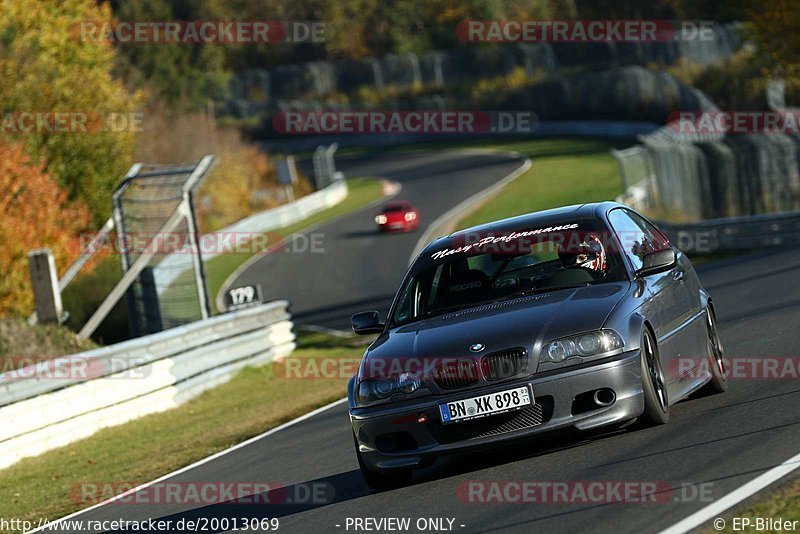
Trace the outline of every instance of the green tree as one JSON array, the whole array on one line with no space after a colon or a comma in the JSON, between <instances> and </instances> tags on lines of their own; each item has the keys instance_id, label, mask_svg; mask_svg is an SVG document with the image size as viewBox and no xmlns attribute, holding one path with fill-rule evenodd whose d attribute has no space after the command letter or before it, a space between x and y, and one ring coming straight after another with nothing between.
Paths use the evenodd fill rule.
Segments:
<instances>
[{"instance_id":1,"label":"green tree","mask_svg":"<svg viewBox=\"0 0 800 534\"><path fill-rule=\"evenodd\" d=\"M552 3L546 0L400 0L388 2L380 0L356 0L348 2L326 0L322 11L326 29L326 49L330 57L352 57L379 56L387 53L422 52L433 49L451 48L460 45L454 28L464 19L544 19L574 15L572 2Z\"/></svg>"},{"instance_id":2,"label":"green tree","mask_svg":"<svg viewBox=\"0 0 800 534\"><path fill-rule=\"evenodd\" d=\"M790 79L800 78L800 35L797 30L800 19L800 11L796 0L771 0L762 4L751 0L747 13L746 35L755 43L758 57L762 60L765 66L763 74Z\"/></svg>"},{"instance_id":3,"label":"green tree","mask_svg":"<svg viewBox=\"0 0 800 534\"><path fill-rule=\"evenodd\" d=\"M230 45L170 43L143 44L139 43L119 43L117 47L120 55L120 71L125 78L137 85L143 84L152 88L156 94L173 106L191 109L204 109L209 98L222 95L226 91L229 74L226 68L226 49ZM117 21L133 22L213 20L213 21L238 19L235 10L209 3L182 1L167 3L163 0L116 1L113 14Z\"/></svg>"},{"instance_id":4,"label":"green tree","mask_svg":"<svg viewBox=\"0 0 800 534\"><path fill-rule=\"evenodd\" d=\"M91 0L63 0L59 2L44 0L0 0L0 117L3 121L0 131L0 140L23 143L27 153L36 161L44 165L48 173L56 177L72 199L79 199L89 207L96 223L106 219L111 210L111 192L129 165L133 145L136 98L127 92L120 81L111 76L116 53L108 42L81 39L80 22L110 20L110 9L106 6L98 6ZM52 122L31 125L19 122L20 114L31 114L38 118L54 112L68 113L70 126L53 128ZM78 113L89 117L87 132L82 132L74 118ZM112 115L118 119L111 131L105 128Z\"/></svg>"}]
</instances>

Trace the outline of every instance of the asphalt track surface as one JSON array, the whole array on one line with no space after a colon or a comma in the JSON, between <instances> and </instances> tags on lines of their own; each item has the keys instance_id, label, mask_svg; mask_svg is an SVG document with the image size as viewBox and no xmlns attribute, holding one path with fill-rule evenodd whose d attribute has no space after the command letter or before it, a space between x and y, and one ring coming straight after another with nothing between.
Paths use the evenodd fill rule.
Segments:
<instances>
[{"instance_id":1,"label":"asphalt track surface","mask_svg":"<svg viewBox=\"0 0 800 534\"><path fill-rule=\"evenodd\" d=\"M444 459L416 475L411 486L382 492L371 491L362 482L354 452L346 404L339 404L303 421L174 476L166 482L186 483L267 481L286 486L265 496L272 504L109 504L78 515L72 519L130 519L209 520L213 518L280 518L280 532L365 532L348 526L348 518L410 518L413 532L417 518L451 518L454 532L658 532L730 492L800 452L800 380L780 380L734 379L727 394L691 399L673 406L669 425L646 429L629 429L601 437L562 436L523 442L481 453ZM800 312L800 254L795 248L729 260L697 268L703 282L715 300L721 334L728 357L787 357L798 355ZM369 234L371 212L336 223L326 243L338 280L351 279L352 296L338 306L326 302L324 309L306 308L322 317L349 313L351 308L381 307L402 275L416 235L375 237ZM656 503L535 503L489 504L464 502L462 488L472 481L599 481L666 482L671 486L693 484L689 490L663 493ZM404 179L402 198L411 198L425 212L434 205L426 203L427 177L451 176L453 186L437 188L435 203L465 186L464 175L485 173L497 180L515 167L487 157L482 166L469 158L454 160L417 156L387 167L376 165L374 175L383 167L396 179ZM314 302L304 288L318 288L317 282L307 282L304 272L294 272L284 290L300 288L296 303ZM302 493L309 487L318 491L317 502L287 503L284 498ZM385 273L367 276L378 265L387 269ZM479 189L481 180L473 178L468 186ZM439 161L439 171L425 170ZM703 487L703 498L692 494ZM373 163L357 164L368 170ZM367 256L373 263L360 263Z\"/></svg>"},{"instance_id":2,"label":"asphalt track surface","mask_svg":"<svg viewBox=\"0 0 800 534\"><path fill-rule=\"evenodd\" d=\"M510 173L522 164L522 159L499 155L452 152L441 154L410 152L409 153L337 158L337 168L349 176L379 177L399 182L402 188L396 199L408 200L419 210L421 223L417 232L378 234L374 219L379 207L362 210L331 222L313 230L277 252L262 257L244 270L232 285L260 283L266 300L289 298L294 321L298 324L346 330L350 328L350 315L373 308L385 314L408 266L409 257L417 241L427 226L446 211Z\"/></svg>"}]
</instances>

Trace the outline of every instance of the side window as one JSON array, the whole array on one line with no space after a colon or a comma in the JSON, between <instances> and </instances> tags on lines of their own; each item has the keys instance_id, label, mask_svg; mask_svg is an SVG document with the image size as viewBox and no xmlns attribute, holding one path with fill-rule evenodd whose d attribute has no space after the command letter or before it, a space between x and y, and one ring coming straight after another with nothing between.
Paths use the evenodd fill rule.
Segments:
<instances>
[{"instance_id":1,"label":"side window","mask_svg":"<svg viewBox=\"0 0 800 534\"><path fill-rule=\"evenodd\" d=\"M645 241L645 234L641 227L629 216L629 212L621 209L615 209L609 213L609 220L620 241L622 247L622 251L630 260L634 270L640 269L643 264L640 244Z\"/></svg>"},{"instance_id":2,"label":"side window","mask_svg":"<svg viewBox=\"0 0 800 534\"><path fill-rule=\"evenodd\" d=\"M427 282L420 281L416 281L408 285L402 293L399 303L394 315L396 321L401 322L418 316L422 313L421 306L423 301L423 297L422 293L423 289L422 284Z\"/></svg>"},{"instance_id":3,"label":"side window","mask_svg":"<svg viewBox=\"0 0 800 534\"><path fill-rule=\"evenodd\" d=\"M441 282L442 273L444 264L440 264L436 269L432 282L426 309L430 309L434 307L438 301L439 297Z\"/></svg>"},{"instance_id":4,"label":"side window","mask_svg":"<svg viewBox=\"0 0 800 534\"><path fill-rule=\"evenodd\" d=\"M645 238L640 242L637 252L641 257L649 253L663 250L670 247L670 243L666 239L661 232L650 223L637 214L626 210L626 212L642 230Z\"/></svg>"},{"instance_id":5,"label":"side window","mask_svg":"<svg viewBox=\"0 0 800 534\"><path fill-rule=\"evenodd\" d=\"M665 235L652 224L637 214L629 211L630 216L644 231L646 238L646 243L653 249L650 251L658 251L663 250L671 246Z\"/></svg>"},{"instance_id":6,"label":"side window","mask_svg":"<svg viewBox=\"0 0 800 534\"><path fill-rule=\"evenodd\" d=\"M402 322L411 318L412 308L411 310L412 302L412 287L416 288L417 284L409 284L402 293L396 310L394 316L394 320L398 322Z\"/></svg>"}]
</instances>

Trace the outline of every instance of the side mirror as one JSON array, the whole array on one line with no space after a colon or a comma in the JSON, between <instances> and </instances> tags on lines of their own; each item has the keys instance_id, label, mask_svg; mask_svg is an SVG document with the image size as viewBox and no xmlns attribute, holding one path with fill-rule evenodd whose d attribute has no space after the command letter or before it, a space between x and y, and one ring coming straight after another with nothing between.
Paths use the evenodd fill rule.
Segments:
<instances>
[{"instance_id":1,"label":"side mirror","mask_svg":"<svg viewBox=\"0 0 800 534\"><path fill-rule=\"evenodd\" d=\"M637 276L646 276L666 271L672 269L677 263L677 256L673 248L666 249L646 254L643 258L643 266L637 272Z\"/></svg>"},{"instance_id":2,"label":"side mirror","mask_svg":"<svg viewBox=\"0 0 800 534\"><path fill-rule=\"evenodd\" d=\"M378 311L367 311L354 314L351 318L351 325L354 332L359 335L363 335L381 333L386 325L380 320L380 315Z\"/></svg>"}]
</instances>

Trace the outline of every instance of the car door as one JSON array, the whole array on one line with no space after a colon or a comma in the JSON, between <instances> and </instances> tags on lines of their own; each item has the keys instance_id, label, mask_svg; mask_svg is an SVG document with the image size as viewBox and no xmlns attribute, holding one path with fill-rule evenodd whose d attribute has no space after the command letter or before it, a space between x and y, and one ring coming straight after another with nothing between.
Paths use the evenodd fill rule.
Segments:
<instances>
[{"instance_id":1,"label":"car door","mask_svg":"<svg viewBox=\"0 0 800 534\"><path fill-rule=\"evenodd\" d=\"M640 278L650 296L643 306L642 312L653 327L658 344L660 356L668 384L672 384L678 379L676 359L680 357L683 344L679 338L681 334L681 326L691 314L682 281L685 276L680 263L673 269ZM635 272L642 267L644 256L648 253L664 249L670 245L654 227L636 213L622 207L609 212L609 220L621 244L623 253Z\"/></svg>"},{"instance_id":2,"label":"car door","mask_svg":"<svg viewBox=\"0 0 800 534\"><path fill-rule=\"evenodd\" d=\"M675 268L671 271L674 282L674 292L677 299L675 312L676 318L676 326L670 330L670 342L673 346L673 350L678 357L686 357L687 361L694 361L699 355L699 348L703 347L705 336L704 322L701 316L701 304L698 279L690 261L682 251L672 246L676 253L677 262ZM653 236L658 250L671 246L666 236L651 223L632 211L631 216L644 229L645 234Z\"/></svg>"}]
</instances>

